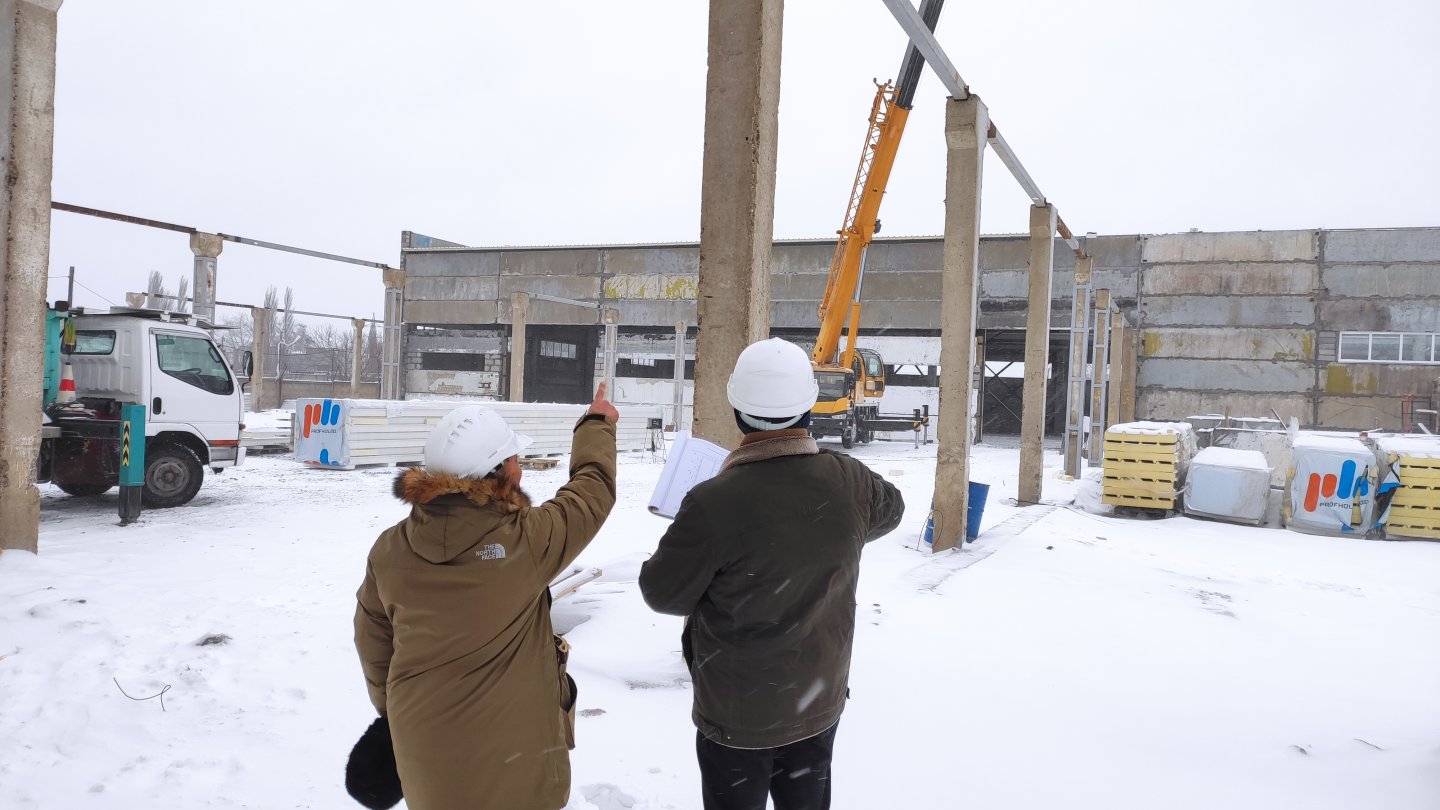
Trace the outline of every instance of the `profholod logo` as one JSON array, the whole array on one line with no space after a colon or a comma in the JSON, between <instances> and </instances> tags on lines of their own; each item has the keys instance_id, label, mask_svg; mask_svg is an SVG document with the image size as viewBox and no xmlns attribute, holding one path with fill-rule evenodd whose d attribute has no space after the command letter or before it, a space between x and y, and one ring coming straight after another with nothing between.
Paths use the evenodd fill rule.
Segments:
<instances>
[{"instance_id":1,"label":"profholod logo","mask_svg":"<svg viewBox=\"0 0 1440 810\"><path fill-rule=\"evenodd\" d=\"M315 427L330 427L338 424L341 416L341 405L328 399L318 404L305 405L302 424L302 435L308 439ZM318 431L316 432L331 433L336 432L333 430Z\"/></svg>"},{"instance_id":2,"label":"profholod logo","mask_svg":"<svg viewBox=\"0 0 1440 810\"><path fill-rule=\"evenodd\" d=\"M1342 463L1339 475L1314 473L1309 475L1303 506L1305 511L1314 512L1321 506L1333 507L1345 505L1352 497L1359 498L1368 496L1369 482L1369 466L1357 471L1358 466L1354 460L1347 460ZM1338 501L1329 500L1338 496ZM1322 498L1326 499L1322 504Z\"/></svg>"}]
</instances>

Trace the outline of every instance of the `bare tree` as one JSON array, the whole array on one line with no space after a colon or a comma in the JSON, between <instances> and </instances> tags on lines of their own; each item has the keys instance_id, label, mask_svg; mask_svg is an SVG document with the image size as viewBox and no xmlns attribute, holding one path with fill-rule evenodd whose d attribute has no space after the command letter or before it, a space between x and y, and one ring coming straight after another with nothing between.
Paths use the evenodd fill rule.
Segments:
<instances>
[{"instance_id":1,"label":"bare tree","mask_svg":"<svg viewBox=\"0 0 1440 810\"><path fill-rule=\"evenodd\" d=\"M329 325L325 325L306 330L306 340L309 351L324 353L331 381L348 380L351 372L351 364L353 356L353 330Z\"/></svg>"},{"instance_id":2,"label":"bare tree","mask_svg":"<svg viewBox=\"0 0 1440 810\"><path fill-rule=\"evenodd\" d=\"M159 271L151 271L148 278L147 289L146 293L147 297L146 306L151 309L164 309L168 306L170 295L164 283L163 274Z\"/></svg>"}]
</instances>

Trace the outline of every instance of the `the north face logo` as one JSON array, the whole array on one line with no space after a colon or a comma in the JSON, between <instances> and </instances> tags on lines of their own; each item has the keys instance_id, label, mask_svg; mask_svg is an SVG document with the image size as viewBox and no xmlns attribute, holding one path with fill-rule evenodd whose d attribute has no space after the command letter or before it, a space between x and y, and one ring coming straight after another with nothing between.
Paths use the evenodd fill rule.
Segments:
<instances>
[{"instance_id":1,"label":"the north face logo","mask_svg":"<svg viewBox=\"0 0 1440 810\"><path fill-rule=\"evenodd\" d=\"M507 556L504 546L499 544L487 544L475 552L476 556L483 560L492 560L503 559Z\"/></svg>"}]
</instances>

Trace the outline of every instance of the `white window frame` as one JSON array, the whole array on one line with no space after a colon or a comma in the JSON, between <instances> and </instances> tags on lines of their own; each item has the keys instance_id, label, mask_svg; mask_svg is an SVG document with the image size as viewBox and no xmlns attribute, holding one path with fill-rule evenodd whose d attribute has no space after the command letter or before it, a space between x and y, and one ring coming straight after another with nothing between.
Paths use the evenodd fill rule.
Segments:
<instances>
[{"instance_id":1,"label":"white window frame","mask_svg":"<svg viewBox=\"0 0 1440 810\"><path fill-rule=\"evenodd\" d=\"M1375 332L1341 331L1337 342L1336 349L1338 362L1345 364L1357 363L1378 364L1440 365L1440 333L1414 332ZM1403 360L1406 337L1425 336L1430 338L1431 348L1429 360ZM1374 349L1374 341L1375 337L1398 338L1400 350L1397 359L1373 359ZM1347 338L1365 338L1366 352L1364 358L1348 357L1344 352L1344 347Z\"/></svg>"}]
</instances>

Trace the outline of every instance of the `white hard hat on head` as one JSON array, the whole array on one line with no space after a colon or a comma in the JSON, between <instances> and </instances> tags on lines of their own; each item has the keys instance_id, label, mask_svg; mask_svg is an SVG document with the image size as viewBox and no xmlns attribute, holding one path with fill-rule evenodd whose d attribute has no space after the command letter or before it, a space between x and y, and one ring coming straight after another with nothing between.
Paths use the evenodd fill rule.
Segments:
<instances>
[{"instance_id":1,"label":"white hard hat on head","mask_svg":"<svg viewBox=\"0 0 1440 810\"><path fill-rule=\"evenodd\" d=\"M466 405L452 411L441 419L427 439L424 456L425 467L433 472L461 477L483 477L510 457L516 455L533 442L530 438L515 433L495 411L481 405Z\"/></svg>"},{"instance_id":2,"label":"white hard hat on head","mask_svg":"<svg viewBox=\"0 0 1440 810\"><path fill-rule=\"evenodd\" d=\"M777 337L751 344L739 356L727 386L728 400L734 408L744 414L770 418L792 417L805 414L813 408L818 398L818 387L807 352L793 344Z\"/></svg>"}]
</instances>

